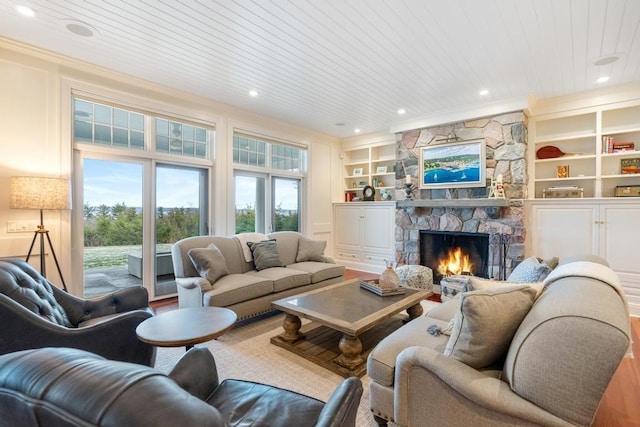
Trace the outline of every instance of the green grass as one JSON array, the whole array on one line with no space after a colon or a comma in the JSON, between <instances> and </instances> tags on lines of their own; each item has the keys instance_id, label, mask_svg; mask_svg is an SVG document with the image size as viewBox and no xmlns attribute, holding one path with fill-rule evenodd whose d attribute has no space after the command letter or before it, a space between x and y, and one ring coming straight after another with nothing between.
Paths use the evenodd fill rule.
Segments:
<instances>
[{"instance_id":1,"label":"green grass","mask_svg":"<svg viewBox=\"0 0 640 427\"><path fill-rule=\"evenodd\" d=\"M118 266L127 266L127 254L139 254L143 251L141 245L131 245L129 246L115 246L93 247L88 247L84 249L84 269L98 268ZM172 244L157 244L157 252L170 252Z\"/></svg>"}]
</instances>

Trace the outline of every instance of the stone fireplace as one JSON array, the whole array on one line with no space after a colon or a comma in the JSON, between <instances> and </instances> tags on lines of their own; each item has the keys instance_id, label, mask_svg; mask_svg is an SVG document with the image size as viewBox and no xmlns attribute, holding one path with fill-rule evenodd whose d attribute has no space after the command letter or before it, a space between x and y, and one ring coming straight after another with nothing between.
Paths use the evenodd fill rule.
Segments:
<instances>
[{"instance_id":1,"label":"stone fireplace","mask_svg":"<svg viewBox=\"0 0 640 427\"><path fill-rule=\"evenodd\" d=\"M442 126L409 131L397 135L396 196L397 203L395 224L396 262L400 263L425 265L423 258L430 249L421 247L421 232L428 231L457 233L461 235L476 233L487 236L488 246L481 276L493 278L506 278L514 266L524 259L526 233L523 207L526 196L527 181L526 162L527 144L526 115L522 112L513 112L500 115ZM466 188L418 189L414 191L412 200L405 200L404 186L407 173L413 182L419 188L419 155L421 146L484 138L486 145L486 181L500 174L503 178L506 199L488 199L487 187ZM434 282L438 284L437 273L434 269Z\"/></svg>"}]
</instances>

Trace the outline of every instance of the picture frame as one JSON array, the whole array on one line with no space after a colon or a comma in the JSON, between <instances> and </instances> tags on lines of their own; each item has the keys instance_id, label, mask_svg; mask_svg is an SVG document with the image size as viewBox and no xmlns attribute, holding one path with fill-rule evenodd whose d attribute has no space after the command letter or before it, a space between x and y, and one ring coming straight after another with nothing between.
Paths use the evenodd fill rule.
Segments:
<instances>
[{"instance_id":1,"label":"picture frame","mask_svg":"<svg viewBox=\"0 0 640 427\"><path fill-rule=\"evenodd\" d=\"M362 176L363 174L363 168L354 168L352 174L354 176Z\"/></svg>"},{"instance_id":2,"label":"picture frame","mask_svg":"<svg viewBox=\"0 0 640 427\"><path fill-rule=\"evenodd\" d=\"M559 178L568 178L569 176L569 165L559 165L557 166L556 167L556 177Z\"/></svg>"},{"instance_id":3,"label":"picture frame","mask_svg":"<svg viewBox=\"0 0 640 427\"><path fill-rule=\"evenodd\" d=\"M420 148L420 188L428 189L474 187L486 187L486 146L484 138L450 144L431 145Z\"/></svg>"},{"instance_id":4,"label":"picture frame","mask_svg":"<svg viewBox=\"0 0 640 427\"><path fill-rule=\"evenodd\" d=\"M640 158L628 158L620 160L621 164L621 174L636 174L640 173Z\"/></svg>"},{"instance_id":5,"label":"picture frame","mask_svg":"<svg viewBox=\"0 0 640 427\"><path fill-rule=\"evenodd\" d=\"M376 173L379 174L386 174L388 169L388 167L386 166L378 166L376 169Z\"/></svg>"}]
</instances>

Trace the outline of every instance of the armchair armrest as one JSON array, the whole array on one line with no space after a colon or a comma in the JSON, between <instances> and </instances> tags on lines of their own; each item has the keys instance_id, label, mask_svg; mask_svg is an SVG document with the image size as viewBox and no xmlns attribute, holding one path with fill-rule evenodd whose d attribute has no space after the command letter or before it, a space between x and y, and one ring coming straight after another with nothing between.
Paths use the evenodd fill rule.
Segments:
<instances>
[{"instance_id":1,"label":"armchair armrest","mask_svg":"<svg viewBox=\"0 0 640 427\"><path fill-rule=\"evenodd\" d=\"M212 285L207 279L200 277L186 277L184 278L176 278L175 280L177 285L183 288L188 289L192 289L199 288L202 293L213 289Z\"/></svg>"},{"instance_id":2,"label":"armchair armrest","mask_svg":"<svg viewBox=\"0 0 640 427\"><path fill-rule=\"evenodd\" d=\"M446 424L453 417L462 425L492 426L497 425L511 425L524 422L542 425L563 426L571 426L567 422L547 412L511 391L508 383L479 371L429 348L423 347L409 347L399 354L396 364L394 405L396 421L402 425L418 425L420 420L428 419L436 425ZM456 402L455 408L450 405L452 401Z\"/></svg>"},{"instance_id":3,"label":"armchair armrest","mask_svg":"<svg viewBox=\"0 0 640 427\"><path fill-rule=\"evenodd\" d=\"M113 315L119 313L123 313L135 310L149 310L148 293L144 287L140 286L136 286L126 288L104 295L89 299L78 298L56 288L54 290L54 296L64 308L71 323L76 326L86 321L100 317Z\"/></svg>"},{"instance_id":4,"label":"armchair armrest","mask_svg":"<svg viewBox=\"0 0 640 427\"><path fill-rule=\"evenodd\" d=\"M118 315L104 322L81 328L69 328L54 323L35 314L4 295L0 294L0 314L3 321L3 326L0 330L0 354L27 349L46 347L68 347L81 349L98 354L108 359L130 362L152 366L155 359L155 347L142 342L138 340L134 330L144 320L153 315L148 311L136 310Z\"/></svg>"},{"instance_id":5,"label":"armchair armrest","mask_svg":"<svg viewBox=\"0 0 640 427\"><path fill-rule=\"evenodd\" d=\"M315 427L354 427L358 408L363 390L362 381L356 377L351 377L344 380L334 391L322 410Z\"/></svg>"},{"instance_id":6,"label":"armchair armrest","mask_svg":"<svg viewBox=\"0 0 640 427\"><path fill-rule=\"evenodd\" d=\"M206 400L209 395L219 386L219 379L216 364L214 358L210 352L206 347L194 347L187 352L177 363L168 375L171 378L177 382L179 386L201 400Z\"/></svg>"},{"instance_id":7,"label":"armchair armrest","mask_svg":"<svg viewBox=\"0 0 640 427\"><path fill-rule=\"evenodd\" d=\"M336 264L335 259L333 257L329 256L324 256L324 262L327 263Z\"/></svg>"}]
</instances>

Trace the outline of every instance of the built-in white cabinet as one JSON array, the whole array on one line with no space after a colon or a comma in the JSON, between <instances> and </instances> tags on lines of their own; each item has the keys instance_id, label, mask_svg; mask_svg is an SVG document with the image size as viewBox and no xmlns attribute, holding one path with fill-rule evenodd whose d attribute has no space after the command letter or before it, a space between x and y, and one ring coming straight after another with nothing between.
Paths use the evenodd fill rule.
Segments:
<instances>
[{"instance_id":1,"label":"built-in white cabinet","mask_svg":"<svg viewBox=\"0 0 640 427\"><path fill-rule=\"evenodd\" d=\"M640 186L640 171L637 167L640 163L640 105L624 104L607 104L603 106L565 112L547 114L533 117L530 121L531 158L533 163L531 169L530 197L539 199L549 195L549 189L561 187L578 187L581 191L575 192L571 196L590 198L615 197L616 187ZM537 154L540 148L553 147L566 154L555 158L538 158ZM620 145L632 143L634 148L626 151L612 152L613 143Z\"/></svg>"},{"instance_id":2,"label":"built-in white cabinet","mask_svg":"<svg viewBox=\"0 0 640 427\"><path fill-rule=\"evenodd\" d=\"M360 147L345 149L342 153L343 176L345 201L349 201L351 192L358 199L362 198L362 189L367 185L374 187L376 191L375 200L377 201L381 200L381 190L389 191L390 195L394 193L395 181L396 146L395 142L384 142Z\"/></svg>"},{"instance_id":3,"label":"built-in white cabinet","mask_svg":"<svg viewBox=\"0 0 640 427\"><path fill-rule=\"evenodd\" d=\"M386 265L386 261L393 262L395 255L395 202L351 202L349 203L335 203L333 207L333 215L334 257L338 263L343 264L348 268L379 273L383 271Z\"/></svg>"},{"instance_id":4,"label":"built-in white cabinet","mask_svg":"<svg viewBox=\"0 0 640 427\"><path fill-rule=\"evenodd\" d=\"M619 276L630 305L631 313L636 316L640 316L640 259L636 247L640 241L640 205L634 199L612 199L552 200L532 200L527 202L529 223L527 229L528 250L529 254L545 258L556 256L561 258L582 254L594 254L606 259L611 267Z\"/></svg>"}]
</instances>

